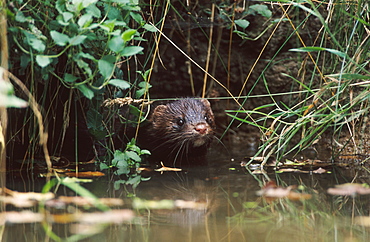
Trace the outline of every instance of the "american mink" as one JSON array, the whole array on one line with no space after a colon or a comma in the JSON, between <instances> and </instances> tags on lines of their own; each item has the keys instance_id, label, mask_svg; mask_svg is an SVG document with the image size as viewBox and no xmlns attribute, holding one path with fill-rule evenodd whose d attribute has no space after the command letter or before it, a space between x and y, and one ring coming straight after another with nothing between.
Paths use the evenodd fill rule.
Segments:
<instances>
[{"instance_id":1,"label":"american mink","mask_svg":"<svg viewBox=\"0 0 370 242\"><path fill-rule=\"evenodd\" d=\"M153 158L160 159L169 162L175 162L183 160L197 160L197 158L204 157L212 141L215 127L214 116L210 104L207 99L183 98L168 103L156 106L149 118L149 124L139 133L143 134L139 136L139 144L143 144L143 148L148 148L152 153Z\"/></svg>"}]
</instances>

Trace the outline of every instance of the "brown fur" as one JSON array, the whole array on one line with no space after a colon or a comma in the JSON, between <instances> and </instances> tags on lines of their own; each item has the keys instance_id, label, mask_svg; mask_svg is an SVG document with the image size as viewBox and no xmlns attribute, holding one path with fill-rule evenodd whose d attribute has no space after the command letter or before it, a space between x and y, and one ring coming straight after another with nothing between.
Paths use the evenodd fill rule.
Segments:
<instances>
[{"instance_id":1,"label":"brown fur","mask_svg":"<svg viewBox=\"0 0 370 242\"><path fill-rule=\"evenodd\" d=\"M184 98L169 103L165 105L158 105L154 110L149 119L150 124L145 132L149 135L145 138L147 146L155 156L159 157L164 160L168 159L172 160L193 158L205 155L213 137L215 127L214 116L209 103L206 99Z\"/></svg>"}]
</instances>

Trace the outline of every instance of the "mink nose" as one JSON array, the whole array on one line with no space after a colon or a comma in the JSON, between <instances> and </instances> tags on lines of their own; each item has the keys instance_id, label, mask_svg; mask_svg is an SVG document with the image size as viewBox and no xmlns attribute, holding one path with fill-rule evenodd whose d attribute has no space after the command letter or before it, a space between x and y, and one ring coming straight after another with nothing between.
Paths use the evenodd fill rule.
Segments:
<instances>
[{"instance_id":1,"label":"mink nose","mask_svg":"<svg viewBox=\"0 0 370 242\"><path fill-rule=\"evenodd\" d=\"M207 133L207 124L201 123L200 123L196 125L195 128L195 129L198 133L203 134Z\"/></svg>"}]
</instances>

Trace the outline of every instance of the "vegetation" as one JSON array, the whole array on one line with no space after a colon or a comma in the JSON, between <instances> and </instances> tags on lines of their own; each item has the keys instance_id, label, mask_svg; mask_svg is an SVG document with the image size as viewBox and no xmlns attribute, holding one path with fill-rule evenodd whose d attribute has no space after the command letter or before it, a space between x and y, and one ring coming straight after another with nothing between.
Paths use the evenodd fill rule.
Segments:
<instances>
[{"instance_id":1,"label":"vegetation","mask_svg":"<svg viewBox=\"0 0 370 242\"><path fill-rule=\"evenodd\" d=\"M366 67L369 63L369 53L370 42L366 30L369 26L368 13L365 1L360 1L356 4L343 4L339 2L332 3L307 1L298 3L293 1L271 1L283 11L283 16L290 24L292 28L290 38L298 37L300 43L296 46L304 46L289 50L301 57L300 72L298 76L292 76L287 73L281 73L293 81L292 89L288 94L291 98L289 102L277 101L280 95L286 95L282 93L273 93L270 89L271 83L266 78L263 71L258 81L262 81L272 101L270 104L259 106L252 110L240 110L236 112L229 111L229 115L242 122L254 125L260 129L263 139L263 143L259 149L258 154L263 154L265 161L274 154L279 159L288 154L297 152L318 143L324 135L329 133L334 145L339 145L339 150L332 155L337 156L348 143L352 143L354 153L366 153L361 144L361 134L366 126L369 104L369 90L368 81L370 77L370 73ZM313 43L308 44L300 35L300 30L314 20L318 20L320 25L319 31L315 34ZM344 131L350 134L351 140L339 140ZM266 67L264 71L268 68L269 64L273 62L277 52ZM287 3L291 9L284 7L281 3ZM241 118L240 113L246 114L248 118ZM288 44L288 38L284 44ZM306 16L302 20L301 16Z\"/></svg>"},{"instance_id":2,"label":"vegetation","mask_svg":"<svg viewBox=\"0 0 370 242\"><path fill-rule=\"evenodd\" d=\"M126 71L136 60L135 55L143 53L143 47L139 45L144 41L145 32L156 31L153 27L144 21L138 1L61 1L17 1L9 5L8 13L10 58L10 69L25 83L37 101L43 108L45 120L43 124L49 126L49 142L52 154L59 155L63 147L69 127L82 122L87 123L89 131L98 139L104 139L110 129L109 124L104 124L100 109L105 97L123 97L133 95L136 99L144 96L149 87L139 76L132 78L131 73ZM34 128L36 122L33 118L33 114L27 112L21 116L24 120L19 120L19 111L15 111L14 115L10 117L14 124L11 131L10 140L17 138L21 129L28 129L26 139L32 140L28 149L28 158L34 157L37 153L37 140L38 132ZM76 147L80 138L75 131ZM146 71L137 66L136 71Z\"/></svg>"},{"instance_id":3,"label":"vegetation","mask_svg":"<svg viewBox=\"0 0 370 242\"><path fill-rule=\"evenodd\" d=\"M278 158L298 152L319 142L324 135L330 134L339 151L349 143L355 147L354 153L362 153L359 134L366 128L369 92L367 83L370 73L366 68L368 64L369 42L366 30L369 25L365 1L360 1L356 4L343 4L339 2L285 1L271 1L272 8L258 1L249 2L215 1L211 4L198 5L193 8L181 1L159 1L155 4L145 6L136 0L100 1L17 1L9 5L8 14L10 57L10 68L25 83L37 102L43 107L44 125L48 125L51 154L61 155L66 139L70 138L68 129L81 123L86 123L88 131L96 140L111 139L115 132L115 124L119 109L104 116L101 106L104 100L120 97L149 98L149 89L153 86L154 90L162 85L174 86L191 85L191 95L212 96L215 91L218 99L233 99L240 109L227 111L232 118L223 134L234 128L236 120L259 128L263 141L256 155L262 155L266 160L273 155ZM159 48L177 48L181 52L176 52L195 65L188 68L189 80L187 84L183 81L167 84L165 77L158 83L149 84ZM9 140L18 140L22 130L28 129L22 141L31 140L26 153L29 159L40 153L37 139L39 131L34 128L38 122L27 109L20 117L18 111L11 111L10 122L14 124L10 131ZM252 56L251 68L241 85L231 79L239 74L232 71L236 43L243 50L255 45L260 52ZM290 87L282 89L274 87L274 81L268 73L279 63L285 60L279 56L286 55L287 49L296 61L298 72L287 70L281 74L291 83ZM204 66L199 56L193 55L191 35L207 41L200 48L208 46ZM170 23L173 31L197 30L186 34L186 46L168 36L166 29ZM129 150L117 152L113 142L108 142L104 147L113 158L106 161L107 168L114 164L117 158ZM287 33L281 45L272 46L273 52L265 54L269 42L278 37L276 33L282 27ZM72 133L76 161L83 156L78 154L81 136L76 129ZM256 97L264 97L264 101L254 108L248 107L248 101ZM353 138L344 141L340 139L344 130ZM129 111L140 117L140 110L132 106ZM170 41L170 47L161 43L162 36ZM195 82L200 71L204 76L203 81ZM262 70L252 74L257 66L265 66ZM221 45L226 39L230 45ZM128 121L134 127L138 122ZM168 66L162 57L163 66ZM3 88L3 93L11 93ZM9 148L14 150L17 144Z\"/></svg>"},{"instance_id":4,"label":"vegetation","mask_svg":"<svg viewBox=\"0 0 370 242\"><path fill-rule=\"evenodd\" d=\"M319 166L294 163L272 173L253 172L238 165L215 163L218 168L172 169L147 170L148 174L154 174L150 184L136 188L141 181L149 180L137 170L150 151L140 148L135 139L136 126L146 118L141 109L130 102L191 95L207 97L213 102L222 141L228 139L227 134L257 130L262 138L256 153L267 161L273 155L279 160L288 155L294 155L307 148L327 144L333 146L333 158L351 145L351 153L367 154L370 74L369 3L363 0L351 1L274 0L270 1L190 1L86 0L28 1L19 0L7 3L9 59L9 68L0 69L0 109L8 108L9 118L8 136L0 135L0 148L7 146L10 159L19 158L32 169L24 180L18 178L18 172L7 181L11 189L2 190L1 203L20 213L3 213L4 221L11 223L34 222L29 230L23 226L9 226L5 232L14 229L16 236L26 236L31 232L57 241L85 239L100 234L96 238L109 241L138 238L144 241L156 238L170 240L185 231L191 240L217 239L264 238L288 238L333 240L339 237L368 241L368 187L362 180L368 176L368 171L360 172L356 169L338 170L326 162L324 169L313 170ZM86 136L92 136L107 154L99 162L100 175L107 175L91 185L99 192L87 190L89 179L58 178L68 174L54 170L55 179L48 180L42 190L43 194L33 193L38 184L30 173L41 174L32 163L37 156L44 155L51 166L48 155L62 155L67 146L72 149L72 161L83 160L84 147L91 148ZM134 129L123 147L117 146L114 141L123 125ZM115 98L127 98L124 106L103 106ZM44 226L46 236L35 233L39 222ZM82 176L80 166L71 172ZM4 73L9 74L12 85L6 82ZM32 218L25 212L36 210ZM94 193L111 199L100 199ZM228 117L222 116L226 107ZM15 192L23 188L27 193ZM100 237L104 229L111 229ZM277 180L272 187L270 180ZM355 181L362 184L346 184Z\"/></svg>"}]
</instances>

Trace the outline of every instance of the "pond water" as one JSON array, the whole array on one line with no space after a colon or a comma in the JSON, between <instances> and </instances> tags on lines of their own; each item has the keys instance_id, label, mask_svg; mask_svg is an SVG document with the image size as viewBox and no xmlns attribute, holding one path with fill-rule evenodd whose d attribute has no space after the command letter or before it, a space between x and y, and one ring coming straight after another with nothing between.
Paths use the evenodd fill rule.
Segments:
<instances>
[{"instance_id":1,"label":"pond water","mask_svg":"<svg viewBox=\"0 0 370 242\"><path fill-rule=\"evenodd\" d=\"M37 203L29 207L6 206L7 214L2 213L2 241L369 241L369 195L345 196L328 194L327 189L347 182L369 183L367 173L362 167L325 166L327 173L319 174L311 172L306 173L288 172L277 173L273 168L267 168L265 173L256 173L241 165L242 156L222 156L214 152L210 156L208 165L187 168L181 171L170 171L166 172L146 171L141 174L145 177L150 177L149 181L143 181L134 189L129 185L114 185L122 178L108 172L105 176L93 178L91 182L77 183L99 198L116 198L107 205L113 210L103 212L85 201L76 201L64 202L60 200L61 196L77 197L76 192L57 182L51 190L57 195L55 199L46 199L45 203ZM40 192L47 180L30 171L23 173L13 171L7 173L7 188L13 191L24 192ZM299 194L297 200L288 195L276 198L262 196L258 193L269 180L275 181L278 196L288 191Z\"/></svg>"}]
</instances>

